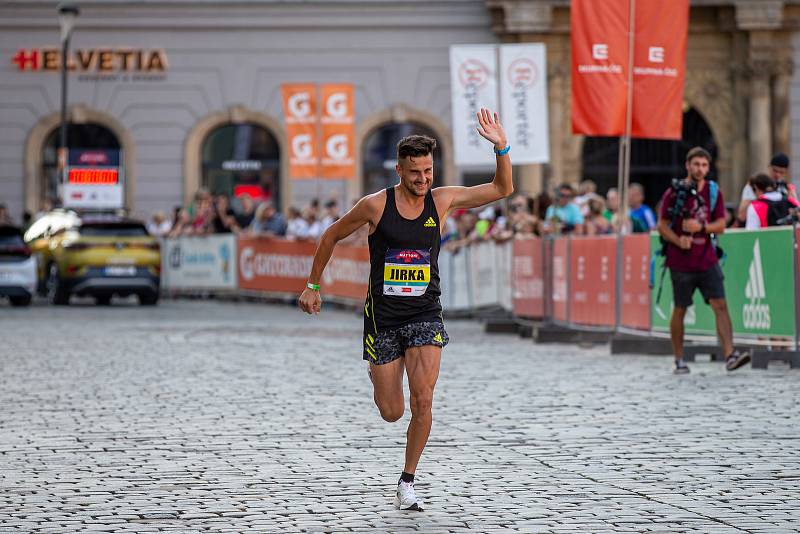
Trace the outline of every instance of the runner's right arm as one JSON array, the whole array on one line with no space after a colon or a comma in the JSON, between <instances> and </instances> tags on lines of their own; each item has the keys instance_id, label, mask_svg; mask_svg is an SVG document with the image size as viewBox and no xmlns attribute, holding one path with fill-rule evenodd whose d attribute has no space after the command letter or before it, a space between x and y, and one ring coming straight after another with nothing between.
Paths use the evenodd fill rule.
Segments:
<instances>
[{"instance_id":1,"label":"runner's right arm","mask_svg":"<svg viewBox=\"0 0 800 534\"><path fill-rule=\"evenodd\" d=\"M373 222L376 216L376 210L379 204L374 200L379 193L362 198L341 218L330 226L322 235L314 256L311 272L308 279L309 283L318 285L325 267L329 261L336 244L350 235L363 225ZM320 312L321 302L320 292L306 287L299 299L299 306L305 312L311 314Z\"/></svg>"}]
</instances>

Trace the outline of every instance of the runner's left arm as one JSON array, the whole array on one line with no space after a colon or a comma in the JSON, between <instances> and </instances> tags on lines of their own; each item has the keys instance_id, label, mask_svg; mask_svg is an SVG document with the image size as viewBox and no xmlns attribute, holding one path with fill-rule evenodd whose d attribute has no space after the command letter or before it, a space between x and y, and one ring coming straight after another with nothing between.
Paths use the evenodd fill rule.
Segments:
<instances>
[{"instance_id":1,"label":"runner's left arm","mask_svg":"<svg viewBox=\"0 0 800 534\"><path fill-rule=\"evenodd\" d=\"M508 196L513 192L512 171L512 166L509 154L496 155L496 172L492 182L471 187L453 186L437 188L436 193L445 201L439 204L446 207L446 211L464 208L475 208L499 200ZM506 134L499 120L498 114L482 108L477 116L479 123L477 130L480 135L492 143L496 151L502 151L507 145L507 139Z\"/></svg>"},{"instance_id":2,"label":"runner's left arm","mask_svg":"<svg viewBox=\"0 0 800 534\"><path fill-rule=\"evenodd\" d=\"M374 203L369 196L363 198L339 220L334 223L322 234L314 256L311 272L308 279L309 283L319 285L323 270L331 258L335 245L340 241L350 235L363 225L369 223L373 216ZM300 296L298 304L303 311L310 314L320 312L321 304L320 292L307 287Z\"/></svg>"}]
</instances>

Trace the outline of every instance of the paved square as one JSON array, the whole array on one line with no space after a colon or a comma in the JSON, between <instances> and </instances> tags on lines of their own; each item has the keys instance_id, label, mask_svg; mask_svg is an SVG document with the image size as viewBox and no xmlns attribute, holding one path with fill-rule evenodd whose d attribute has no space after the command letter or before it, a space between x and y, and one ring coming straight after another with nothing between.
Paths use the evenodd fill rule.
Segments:
<instances>
[{"instance_id":1,"label":"paved square","mask_svg":"<svg viewBox=\"0 0 800 534\"><path fill-rule=\"evenodd\" d=\"M421 462L416 487L428 506L424 513L397 512L390 504L402 463L406 417L391 425L381 420L371 400L371 387L360 354L360 320L354 313L328 310L312 319L289 306L167 300L154 309L133 305L12 308L0 304L0 532L426 532L776 532L800 532L800 373L777 365L764 372L747 368L727 376L720 363L695 363L689 376L673 377L668 358L608 355L608 347L539 346L511 335L485 335L477 321L448 321L452 341L446 350L435 400L433 435Z\"/></svg>"}]
</instances>

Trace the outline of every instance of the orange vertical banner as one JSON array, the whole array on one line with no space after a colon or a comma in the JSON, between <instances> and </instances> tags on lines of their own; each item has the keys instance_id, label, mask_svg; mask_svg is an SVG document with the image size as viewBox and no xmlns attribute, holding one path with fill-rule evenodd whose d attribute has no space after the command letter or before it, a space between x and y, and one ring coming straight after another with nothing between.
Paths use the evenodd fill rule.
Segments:
<instances>
[{"instance_id":1,"label":"orange vertical banner","mask_svg":"<svg viewBox=\"0 0 800 534\"><path fill-rule=\"evenodd\" d=\"M289 146L289 178L294 179L317 178L319 174L319 164L317 136L317 90L315 84L285 84L281 86L283 101L283 109Z\"/></svg>"},{"instance_id":2,"label":"orange vertical banner","mask_svg":"<svg viewBox=\"0 0 800 534\"><path fill-rule=\"evenodd\" d=\"M322 84L321 89L321 174L322 178L341 179L354 179L356 174L354 147L355 136L354 127L355 120L354 103L354 94L352 84Z\"/></svg>"},{"instance_id":3,"label":"orange vertical banner","mask_svg":"<svg viewBox=\"0 0 800 534\"><path fill-rule=\"evenodd\" d=\"M640 138L668 139L680 140L682 136L682 125L685 69L689 16L689 0L636 0L635 9L634 89L632 137Z\"/></svg>"},{"instance_id":4,"label":"orange vertical banner","mask_svg":"<svg viewBox=\"0 0 800 534\"><path fill-rule=\"evenodd\" d=\"M572 133L596 136L622 136L625 130L628 66L628 34L630 7L629 0L571 0L572 84Z\"/></svg>"}]
</instances>

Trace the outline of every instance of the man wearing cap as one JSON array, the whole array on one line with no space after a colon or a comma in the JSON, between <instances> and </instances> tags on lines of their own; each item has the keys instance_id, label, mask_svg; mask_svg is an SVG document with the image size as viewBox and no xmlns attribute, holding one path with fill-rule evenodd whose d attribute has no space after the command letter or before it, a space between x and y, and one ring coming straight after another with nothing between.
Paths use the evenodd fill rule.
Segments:
<instances>
[{"instance_id":1,"label":"man wearing cap","mask_svg":"<svg viewBox=\"0 0 800 534\"><path fill-rule=\"evenodd\" d=\"M769 177L776 185L776 190L782 193L786 197L790 198L796 201L798 200L796 189L792 183L787 181L790 162L789 157L782 153L777 153L772 157L768 170ZM742 192L741 200L737 215L738 218L743 224L747 217L748 208L751 202L758 197L748 181Z\"/></svg>"}]
</instances>

